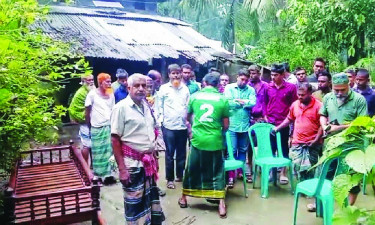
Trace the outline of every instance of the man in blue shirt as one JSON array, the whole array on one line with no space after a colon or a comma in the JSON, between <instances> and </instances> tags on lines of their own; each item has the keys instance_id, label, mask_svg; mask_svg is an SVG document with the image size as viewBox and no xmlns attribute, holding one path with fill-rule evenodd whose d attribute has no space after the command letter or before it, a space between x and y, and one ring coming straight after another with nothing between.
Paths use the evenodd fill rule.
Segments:
<instances>
[{"instance_id":1,"label":"man in blue shirt","mask_svg":"<svg viewBox=\"0 0 375 225\"><path fill-rule=\"evenodd\" d=\"M356 92L359 93L363 96L365 97L367 103L368 109L368 115L372 118L375 114L375 92L369 85L370 80L369 79L369 74L368 70L364 69L360 69L357 73L356 80L356 86L352 89Z\"/></svg>"},{"instance_id":2,"label":"man in blue shirt","mask_svg":"<svg viewBox=\"0 0 375 225\"><path fill-rule=\"evenodd\" d=\"M249 78L249 74L247 70L241 69L238 73L236 83L228 84L225 88L224 92L224 96L229 100L230 114L229 120L230 122L228 131L230 135L235 158L242 161L246 162L246 155L249 143L248 130L250 126L250 111L252 107L256 104L256 93L254 88L247 85ZM229 187L233 187L234 174L233 170L229 174L229 181L228 183ZM243 171L239 173L239 177L243 176Z\"/></svg>"},{"instance_id":3,"label":"man in blue shirt","mask_svg":"<svg viewBox=\"0 0 375 225\"><path fill-rule=\"evenodd\" d=\"M127 85L128 73L124 70L123 69L120 73L118 69L116 76L119 79L115 82L117 82L121 85L116 89L114 90L115 102L116 103L117 103L121 100L126 98L128 94Z\"/></svg>"}]
</instances>

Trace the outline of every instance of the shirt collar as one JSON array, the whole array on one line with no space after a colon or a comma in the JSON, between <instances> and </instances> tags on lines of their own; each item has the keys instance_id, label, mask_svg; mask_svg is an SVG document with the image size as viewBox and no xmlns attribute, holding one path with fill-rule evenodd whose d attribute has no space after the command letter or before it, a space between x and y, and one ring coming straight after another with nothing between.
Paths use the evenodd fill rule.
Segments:
<instances>
[{"instance_id":1,"label":"shirt collar","mask_svg":"<svg viewBox=\"0 0 375 225\"><path fill-rule=\"evenodd\" d=\"M234 87L237 89L242 90L246 90L248 87L247 83L244 88L240 89L242 88L239 88L237 83L234 83Z\"/></svg>"},{"instance_id":2,"label":"shirt collar","mask_svg":"<svg viewBox=\"0 0 375 225\"><path fill-rule=\"evenodd\" d=\"M310 102L307 106L303 107L302 106L302 102L301 104L300 100L298 100L299 104L299 107L303 109L307 109L311 107L315 104L316 100L311 94L311 101Z\"/></svg>"},{"instance_id":3,"label":"shirt collar","mask_svg":"<svg viewBox=\"0 0 375 225\"><path fill-rule=\"evenodd\" d=\"M365 94L369 95L373 93L373 89L371 89L368 85L365 90L361 90L357 87L353 88L354 91L363 95L364 94Z\"/></svg>"},{"instance_id":4,"label":"shirt collar","mask_svg":"<svg viewBox=\"0 0 375 225\"><path fill-rule=\"evenodd\" d=\"M168 85L169 87L174 88L175 88L169 80ZM182 83L181 81L180 84L178 88L176 89L181 89L183 84Z\"/></svg>"},{"instance_id":5,"label":"shirt collar","mask_svg":"<svg viewBox=\"0 0 375 225\"><path fill-rule=\"evenodd\" d=\"M280 88L286 87L285 86L286 82L287 81L283 80L281 86L280 84ZM270 86L277 88L276 84L273 82L272 83L271 81Z\"/></svg>"},{"instance_id":6,"label":"shirt collar","mask_svg":"<svg viewBox=\"0 0 375 225\"><path fill-rule=\"evenodd\" d=\"M203 92L208 92L215 93L219 93L217 88L210 86L208 86L204 88L200 91Z\"/></svg>"}]
</instances>

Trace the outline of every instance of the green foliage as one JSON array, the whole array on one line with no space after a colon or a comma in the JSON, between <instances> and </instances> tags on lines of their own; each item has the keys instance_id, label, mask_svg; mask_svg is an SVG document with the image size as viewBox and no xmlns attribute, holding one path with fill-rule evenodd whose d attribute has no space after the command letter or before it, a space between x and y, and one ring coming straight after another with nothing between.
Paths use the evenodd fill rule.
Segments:
<instances>
[{"instance_id":1,"label":"green foliage","mask_svg":"<svg viewBox=\"0 0 375 225\"><path fill-rule=\"evenodd\" d=\"M375 4L375 0L336 0L332 1L318 0L289 0L289 5L287 9L287 20L289 25L302 41L303 40L307 43L318 43L323 42L326 48L331 51L338 54L345 52L349 57L353 57L357 60L361 57L365 56L370 43L375 40L375 12L373 7Z\"/></svg>"},{"instance_id":2,"label":"green foliage","mask_svg":"<svg viewBox=\"0 0 375 225\"><path fill-rule=\"evenodd\" d=\"M262 65L269 65L276 62L289 62L291 69L293 69L298 66L302 66L309 71L312 72L312 66L313 62L316 57L324 57L329 63L330 71L342 71L345 67L345 65L338 54L328 51L323 42L319 42L314 44L310 44L302 42L299 39L290 29L279 26L274 27L270 27L267 32L263 32L256 47L248 54L247 58L252 61Z\"/></svg>"},{"instance_id":3,"label":"green foliage","mask_svg":"<svg viewBox=\"0 0 375 225\"><path fill-rule=\"evenodd\" d=\"M348 193L352 187L356 186L363 177L363 175L361 174L347 175L349 174L341 174L337 176L336 176L333 182L333 191L334 197L339 206L343 206L344 202L347 197Z\"/></svg>"},{"instance_id":4,"label":"green foliage","mask_svg":"<svg viewBox=\"0 0 375 225\"><path fill-rule=\"evenodd\" d=\"M337 134L333 135L327 139L323 155L316 166L324 163L327 158L336 157L342 158L337 173L333 181L333 191L335 200L340 207L335 213L333 222L338 225L345 224L372 224L375 217L373 211L369 211L351 206L345 207L344 202L351 188L359 184L365 174L367 177L367 181L373 185L375 181L374 179L375 151L375 144L373 144L375 135L375 118L365 117L357 117L350 125L347 129Z\"/></svg>"},{"instance_id":5,"label":"green foliage","mask_svg":"<svg viewBox=\"0 0 375 225\"><path fill-rule=\"evenodd\" d=\"M18 155L19 151L30 147L30 142L37 143L44 143L54 141L58 139L57 127L60 122L60 117L65 114L66 109L59 105L55 105L54 94L63 87L59 85L59 79L76 75L86 70L82 57L71 54L70 45L54 41L38 32L29 30L28 26L36 20L42 18L47 13L47 9L39 6L36 0L5 0L0 2L0 101L0 170L9 171L14 164L14 160Z\"/></svg>"}]
</instances>

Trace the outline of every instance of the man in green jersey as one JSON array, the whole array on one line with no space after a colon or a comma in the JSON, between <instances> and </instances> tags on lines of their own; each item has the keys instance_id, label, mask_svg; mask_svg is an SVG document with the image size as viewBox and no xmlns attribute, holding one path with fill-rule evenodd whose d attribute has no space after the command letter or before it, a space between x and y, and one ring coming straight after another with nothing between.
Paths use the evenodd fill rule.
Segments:
<instances>
[{"instance_id":1,"label":"man in green jersey","mask_svg":"<svg viewBox=\"0 0 375 225\"><path fill-rule=\"evenodd\" d=\"M184 175L183 182L182 196L178 202L181 208L187 207L187 201L186 196L215 199L219 199L219 214L221 218L226 218L226 209L224 200L225 194L225 185L224 164L223 151L224 147L223 136L223 132L227 130L229 125L229 105L228 101L223 95L218 92L217 87L219 83L219 76L209 73L203 79L205 86L203 90L191 96L188 107L188 118L190 122L193 117L192 130L191 149Z\"/></svg>"}]
</instances>

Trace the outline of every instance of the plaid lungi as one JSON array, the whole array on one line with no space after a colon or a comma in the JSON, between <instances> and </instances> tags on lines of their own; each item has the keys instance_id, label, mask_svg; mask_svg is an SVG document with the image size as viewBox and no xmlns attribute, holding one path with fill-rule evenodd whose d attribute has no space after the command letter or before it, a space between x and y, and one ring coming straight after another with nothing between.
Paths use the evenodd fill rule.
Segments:
<instances>
[{"instance_id":1,"label":"plaid lungi","mask_svg":"<svg viewBox=\"0 0 375 225\"><path fill-rule=\"evenodd\" d=\"M191 150L189 154L184 176L183 181L183 194L188 196L204 198L208 198L221 199L225 198L225 180L223 150L215 151L208 151L200 150L191 145Z\"/></svg>"},{"instance_id":2,"label":"plaid lungi","mask_svg":"<svg viewBox=\"0 0 375 225\"><path fill-rule=\"evenodd\" d=\"M111 175L110 158L112 154L112 149L110 133L110 126L106 126L98 128L94 127L91 127L92 154L93 167L94 173L95 175L100 177L103 178Z\"/></svg>"},{"instance_id":3,"label":"plaid lungi","mask_svg":"<svg viewBox=\"0 0 375 225\"><path fill-rule=\"evenodd\" d=\"M145 177L145 171L143 167L132 167L128 169L130 176L130 182L126 185L123 184L124 197L125 217L126 221L128 225L157 225L161 224L165 219L165 217L160 204L158 189L154 180L153 177Z\"/></svg>"}]
</instances>

